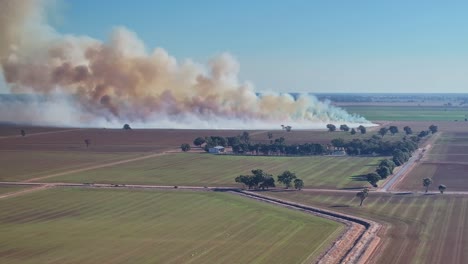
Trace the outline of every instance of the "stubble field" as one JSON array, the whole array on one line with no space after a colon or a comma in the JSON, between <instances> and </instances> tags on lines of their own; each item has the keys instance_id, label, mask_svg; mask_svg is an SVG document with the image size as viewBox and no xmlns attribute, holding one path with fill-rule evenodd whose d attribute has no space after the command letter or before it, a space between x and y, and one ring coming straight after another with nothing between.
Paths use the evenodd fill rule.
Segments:
<instances>
[{"instance_id":1,"label":"stubble field","mask_svg":"<svg viewBox=\"0 0 468 264\"><path fill-rule=\"evenodd\" d=\"M467 219L468 209L468 196L442 195L430 195L410 194L402 195L377 193L371 192L361 208L359 205L359 199L355 197L355 193L324 193L302 191L298 192L269 192L267 195L292 201L371 219L386 225L380 233L382 244L380 250L371 255L370 263L455 263L465 263L468 258L468 223Z\"/></svg>"}]
</instances>

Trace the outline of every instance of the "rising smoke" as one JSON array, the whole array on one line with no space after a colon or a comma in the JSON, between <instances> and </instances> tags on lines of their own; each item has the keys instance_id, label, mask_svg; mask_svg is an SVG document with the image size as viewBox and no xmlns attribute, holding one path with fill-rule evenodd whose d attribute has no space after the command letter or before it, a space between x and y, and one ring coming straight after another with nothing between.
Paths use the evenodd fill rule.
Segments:
<instances>
[{"instance_id":1,"label":"rising smoke","mask_svg":"<svg viewBox=\"0 0 468 264\"><path fill-rule=\"evenodd\" d=\"M306 95L295 98L288 94L257 94L252 84L238 80L239 64L230 54L224 53L217 56L204 66L188 60L180 62L159 47L149 53L144 44L133 32L121 27L114 29L107 41L103 42L86 36L64 35L57 32L47 23L46 12L50 1L32 0L0 0L0 60L4 79L12 93L25 93L40 94L43 99L25 103L14 101L0 102L0 121L48 125L87 126L119 126L126 121L136 126L214 128L229 128L278 127L282 123L304 128L323 127L324 123L368 124L364 118L349 114L345 111Z\"/></svg>"}]
</instances>

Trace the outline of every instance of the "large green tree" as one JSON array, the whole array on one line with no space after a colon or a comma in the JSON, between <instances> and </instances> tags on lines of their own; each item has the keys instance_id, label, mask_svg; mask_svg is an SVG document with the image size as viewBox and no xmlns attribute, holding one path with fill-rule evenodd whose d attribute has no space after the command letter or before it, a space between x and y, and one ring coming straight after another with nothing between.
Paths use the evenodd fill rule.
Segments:
<instances>
[{"instance_id":1,"label":"large green tree","mask_svg":"<svg viewBox=\"0 0 468 264\"><path fill-rule=\"evenodd\" d=\"M438 130L438 126L435 125L431 125L430 127L429 125L429 129L432 133L433 134L437 132Z\"/></svg>"},{"instance_id":2,"label":"large green tree","mask_svg":"<svg viewBox=\"0 0 468 264\"><path fill-rule=\"evenodd\" d=\"M300 179L296 178L295 180L294 178L294 188L297 190L301 190L303 188L304 184L302 179Z\"/></svg>"},{"instance_id":3,"label":"large green tree","mask_svg":"<svg viewBox=\"0 0 468 264\"><path fill-rule=\"evenodd\" d=\"M392 135L394 135L399 132L398 127L396 126L391 126L390 125L389 130Z\"/></svg>"},{"instance_id":4,"label":"large green tree","mask_svg":"<svg viewBox=\"0 0 468 264\"><path fill-rule=\"evenodd\" d=\"M441 194L443 194L447 187L445 185L441 184L438 186L438 188Z\"/></svg>"},{"instance_id":5,"label":"large green tree","mask_svg":"<svg viewBox=\"0 0 468 264\"><path fill-rule=\"evenodd\" d=\"M432 180L431 178L424 178L423 181L423 186L425 187L425 191L427 194L429 186L431 185L433 181Z\"/></svg>"},{"instance_id":6,"label":"large green tree","mask_svg":"<svg viewBox=\"0 0 468 264\"><path fill-rule=\"evenodd\" d=\"M327 127L329 131L330 132L336 131L336 126L332 124L327 124L326 128Z\"/></svg>"},{"instance_id":7,"label":"large green tree","mask_svg":"<svg viewBox=\"0 0 468 264\"><path fill-rule=\"evenodd\" d=\"M185 152L189 151L191 148L189 144L187 143L183 143L185 144L181 144L181 150Z\"/></svg>"},{"instance_id":8,"label":"large green tree","mask_svg":"<svg viewBox=\"0 0 468 264\"><path fill-rule=\"evenodd\" d=\"M356 194L356 195L360 200L360 206L362 206L363 202L368 196L368 194L369 190L366 188L364 189Z\"/></svg>"},{"instance_id":9,"label":"large green tree","mask_svg":"<svg viewBox=\"0 0 468 264\"><path fill-rule=\"evenodd\" d=\"M370 173L366 175L367 180L372 186L377 187L378 185L377 186L378 181L380 181L382 179L380 175L376 173Z\"/></svg>"},{"instance_id":10,"label":"large green tree","mask_svg":"<svg viewBox=\"0 0 468 264\"><path fill-rule=\"evenodd\" d=\"M202 137L198 137L194 139L193 143L194 145L199 147L203 144L205 143L205 139Z\"/></svg>"},{"instance_id":11,"label":"large green tree","mask_svg":"<svg viewBox=\"0 0 468 264\"><path fill-rule=\"evenodd\" d=\"M382 136L382 139L387 132L388 132L388 128L384 127L380 128L380 129L378 133Z\"/></svg>"},{"instance_id":12,"label":"large green tree","mask_svg":"<svg viewBox=\"0 0 468 264\"><path fill-rule=\"evenodd\" d=\"M286 189L287 188L291 187L291 182L295 179L297 178L295 174L289 171L284 171L283 173L277 176L279 182L285 185Z\"/></svg>"},{"instance_id":13,"label":"large green tree","mask_svg":"<svg viewBox=\"0 0 468 264\"><path fill-rule=\"evenodd\" d=\"M347 132L351 129L345 124L341 124L343 125L340 125L340 130L343 131Z\"/></svg>"}]
</instances>

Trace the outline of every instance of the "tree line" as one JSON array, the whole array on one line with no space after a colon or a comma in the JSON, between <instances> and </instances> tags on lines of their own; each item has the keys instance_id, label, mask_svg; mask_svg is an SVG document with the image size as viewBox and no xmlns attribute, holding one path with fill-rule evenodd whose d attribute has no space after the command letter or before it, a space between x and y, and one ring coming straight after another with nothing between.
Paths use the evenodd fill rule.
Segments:
<instances>
[{"instance_id":1,"label":"tree line","mask_svg":"<svg viewBox=\"0 0 468 264\"><path fill-rule=\"evenodd\" d=\"M248 175L240 175L235 178L235 182L240 183L249 189L261 189L263 190L268 189L271 187L276 187L274 178L272 174L269 174L260 169L251 170L252 174ZM296 174L289 171L285 171L277 176L277 181L282 184L288 189L294 184L294 188L297 190L301 190L303 188L304 184L301 179L297 178Z\"/></svg>"}]
</instances>

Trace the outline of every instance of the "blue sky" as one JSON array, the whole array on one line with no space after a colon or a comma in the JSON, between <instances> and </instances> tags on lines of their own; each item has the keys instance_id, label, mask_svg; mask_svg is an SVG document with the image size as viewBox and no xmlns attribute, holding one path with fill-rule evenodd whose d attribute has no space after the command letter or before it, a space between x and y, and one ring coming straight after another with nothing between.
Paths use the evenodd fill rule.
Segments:
<instances>
[{"instance_id":1,"label":"blue sky","mask_svg":"<svg viewBox=\"0 0 468 264\"><path fill-rule=\"evenodd\" d=\"M161 46L178 59L191 58L200 62L205 62L218 53L226 51L231 53L239 60L241 67L241 79L253 81L258 90L328 92L468 92L468 14L468 1L339 1L329 0L317 1L307 0L273 1L183 0L161 1L156 0L112 1L68 0L61 5L60 18L55 20L55 26L60 32L86 35L105 40L114 26L124 26L136 32L150 50Z\"/></svg>"}]
</instances>

